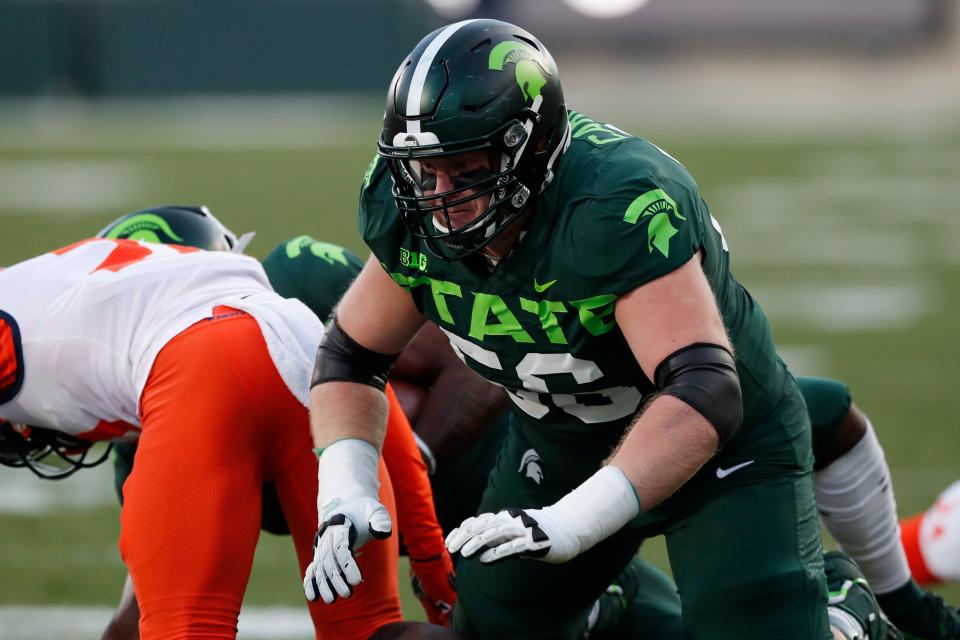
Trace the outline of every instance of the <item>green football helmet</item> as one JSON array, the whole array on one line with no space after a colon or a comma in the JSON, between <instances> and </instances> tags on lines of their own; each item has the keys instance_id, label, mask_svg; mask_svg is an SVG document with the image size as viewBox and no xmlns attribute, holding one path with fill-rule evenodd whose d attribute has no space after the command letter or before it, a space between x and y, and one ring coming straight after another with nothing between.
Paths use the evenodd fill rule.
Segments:
<instances>
[{"instance_id":1,"label":"green football helmet","mask_svg":"<svg viewBox=\"0 0 960 640\"><path fill-rule=\"evenodd\" d=\"M97 237L120 239L142 240L162 244L175 244L215 251L238 251L238 237L222 224L204 205L165 205L145 209L124 215L112 222L98 233Z\"/></svg>"},{"instance_id":2,"label":"green football helmet","mask_svg":"<svg viewBox=\"0 0 960 640\"><path fill-rule=\"evenodd\" d=\"M391 171L394 185L393 192L401 217L413 236L423 239L431 251L444 260L459 260L483 248L524 212L552 179L557 162L569 143L567 115L556 64L544 45L527 31L502 21L482 19L462 21L437 30L425 37L400 66L391 82L378 149ZM451 189L435 192L436 184L424 163L478 152L488 154L489 170L468 172L454 178ZM490 198L481 215L457 227L451 220L451 212L478 198Z\"/></svg>"}]
</instances>

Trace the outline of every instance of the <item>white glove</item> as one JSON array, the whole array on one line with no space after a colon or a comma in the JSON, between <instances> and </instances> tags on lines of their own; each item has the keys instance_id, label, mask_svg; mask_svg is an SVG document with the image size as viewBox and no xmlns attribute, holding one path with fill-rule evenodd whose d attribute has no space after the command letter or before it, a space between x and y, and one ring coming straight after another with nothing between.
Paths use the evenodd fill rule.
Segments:
<instances>
[{"instance_id":1,"label":"white glove","mask_svg":"<svg viewBox=\"0 0 960 640\"><path fill-rule=\"evenodd\" d=\"M450 553L458 552L464 557L469 558L482 551L478 559L485 564L516 557L534 558L553 563L567 562L617 531L638 514L640 506L632 485L620 469L614 466L605 466L582 484L553 505L539 509L510 509L496 513L484 513L466 520L448 535L445 542Z\"/></svg>"},{"instance_id":2,"label":"white glove","mask_svg":"<svg viewBox=\"0 0 960 640\"><path fill-rule=\"evenodd\" d=\"M372 538L385 539L392 534L392 523L386 508L376 499L379 485L377 477L379 454L372 444L357 439L346 439L335 442L325 449L321 455L318 474L319 482L318 501L319 527L314 543L314 559L306 570L303 583L305 595L310 602L322 598L327 605L339 597L349 597L362 578L353 552Z\"/></svg>"},{"instance_id":3,"label":"white glove","mask_svg":"<svg viewBox=\"0 0 960 640\"><path fill-rule=\"evenodd\" d=\"M510 509L494 513L484 513L466 520L448 535L445 542L450 553L458 552L467 559L482 551L479 556L481 562L487 564L515 557L535 558L554 563L563 563L575 557L578 552L574 539L560 530L549 514L550 507L543 509Z\"/></svg>"}]
</instances>

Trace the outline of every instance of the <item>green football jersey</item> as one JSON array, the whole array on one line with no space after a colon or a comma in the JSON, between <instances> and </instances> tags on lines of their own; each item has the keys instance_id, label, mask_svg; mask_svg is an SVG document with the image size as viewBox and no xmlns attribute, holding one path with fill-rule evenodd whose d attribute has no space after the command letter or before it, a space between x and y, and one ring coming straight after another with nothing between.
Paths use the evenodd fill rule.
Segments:
<instances>
[{"instance_id":1,"label":"green football jersey","mask_svg":"<svg viewBox=\"0 0 960 640\"><path fill-rule=\"evenodd\" d=\"M304 235L286 241L277 246L262 263L269 280L276 292L287 298L297 298L303 302L324 322L328 319L334 307L363 267L363 261L345 248L334 244L318 241L309 236Z\"/></svg>"},{"instance_id":2,"label":"green football jersey","mask_svg":"<svg viewBox=\"0 0 960 640\"><path fill-rule=\"evenodd\" d=\"M491 273L470 260L446 262L430 254L424 243L407 232L393 200L391 176L383 160L375 158L365 176L360 198L359 225L365 240L393 280L409 290L418 309L443 329L468 364L485 378L507 388L520 418L557 428L628 423L646 396L657 390L638 365L614 318L614 306L618 297L683 265L698 252L703 251L703 265L735 350L744 399L745 425L769 412L780 398L788 376L774 349L767 320L758 305L730 273L728 245L687 170L656 145L571 111L572 144L560 160L555 178L538 199L528 228L512 251Z\"/></svg>"}]
</instances>

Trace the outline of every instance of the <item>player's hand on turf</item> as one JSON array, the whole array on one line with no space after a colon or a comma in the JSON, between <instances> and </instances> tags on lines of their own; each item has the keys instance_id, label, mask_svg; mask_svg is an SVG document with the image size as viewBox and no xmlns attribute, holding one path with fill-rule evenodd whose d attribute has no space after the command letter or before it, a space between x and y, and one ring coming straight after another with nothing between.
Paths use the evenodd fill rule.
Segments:
<instances>
[{"instance_id":1,"label":"player's hand on turf","mask_svg":"<svg viewBox=\"0 0 960 640\"><path fill-rule=\"evenodd\" d=\"M330 604L338 597L349 597L353 592L353 587L360 583L362 579L354 552L371 539L385 539L392 534L392 521L386 509L379 501L371 498L360 497L347 500L332 499L321 511L326 517L322 522L314 540L314 558L305 573L303 584L306 597L311 603L321 597L325 603Z\"/></svg>"},{"instance_id":2,"label":"player's hand on turf","mask_svg":"<svg viewBox=\"0 0 960 640\"><path fill-rule=\"evenodd\" d=\"M445 549L440 555L424 560L410 559L412 588L422 605L430 623L445 626L449 624L450 614L456 601L455 576L452 559Z\"/></svg>"},{"instance_id":3,"label":"player's hand on turf","mask_svg":"<svg viewBox=\"0 0 960 640\"><path fill-rule=\"evenodd\" d=\"M578 554L576 542L556 525L547 508L541 509L509 509L495 513L485 513L467 519L447 536L446 545L451 554L459 552L466 559L478 554L481 562L487 564L511 558L534 558L553 563L567 562Z\"/></svg>"}]
</instances>

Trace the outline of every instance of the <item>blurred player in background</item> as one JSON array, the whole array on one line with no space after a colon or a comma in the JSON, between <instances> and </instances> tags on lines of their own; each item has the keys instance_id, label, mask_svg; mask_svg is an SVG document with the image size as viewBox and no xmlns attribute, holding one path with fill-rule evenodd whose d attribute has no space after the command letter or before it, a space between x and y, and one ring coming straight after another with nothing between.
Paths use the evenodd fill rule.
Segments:
<instances>
[{"instance_id":1,"label":"blurred player in background","mask_svg":"<svg viewBox=\"0 0 960 640\"><path fill-rule=\"evenodd\" d=\"M434 513L426 470L408 423L400 411L393 411L384 448L384 458L394 489L399 530L409 552L417 590L428 617L435 624L445 624L455 599L453 567ZM290 240L277 248L263 264L270 282L284 297L298 297L323 321L363 264L361 260L341 247L316 241L305 236ZM177 244L215 251L232 251L237 244L234 234L224 227L204 206L159 206L121 216L98 233L101 237L135 239L164 244ZM107 640L136 638L139 613L132 584L128 578L120 604L104 635ZM290 534L273 482L265 482L262 494L261 529L279 535ZM120 443L115 446L114 462L117 494L123 503L122 487L133 468L136 443ZM307 268L298 272L292 261L304 251L311 259ZM333 607L323 615L336 616L338 607ZM299 296L290 293L293 285L304 293Z\"/></svg>"},{"instance_id":2,"label":"blurred player in background","mask_svg":"<svg viewBox=\"0 0 960 640\"><path fill-rule=\"evenodd\" d=\"M92 441L139 439L137 462L124 489L120 549L135 586L141 609L140 630L142 638L233 637L259 531L262 483L273 480L302 568L309 561L316 518L316 460L307 428L306 387L322 325L306 306L273 293L260 265L248 256L116 239L90 239L15 265L0 273L0 411L4 460L44 472L37 460L55 449L66 461L82 454ZM366 638L377 629L401 619L396 576L396 543L375 543L361 562L370 565L378 577L356 607L349 600L331 607L309 606L319 636ZM380 497L393 506L392 488L382 465Z\"/></svg>"},{"instance_id":3,"label":"blurred player in background","mask_svg":"<svg viewBox=\"0 0 960 640\"><path fill-rule=\"evenodd\" d=\"M922 590L912 576L906 550L910 546L901 543L892 478L883 451L868 417L853 403L848 387L842 382L823 378L799 377L797 381L805 400L812 425L816 495L823 524L841 547L855 559L888 617L904 632L912 637L930 639L960 638L960 613L935 594ZM903 525L905 532L910 530L907 519ZM914 570L913 576L923 577Z\"/></svg>"},{"instance_id":4,"label":"blurred player in background","mask_svg":"<svg viewBox=\"0 0 960 640\"><path fill-rule=\"evenodd\" d=\"M925 512L906 519L901 523L904 544L913 574L920 584L931 584L951 582L960 582L960 480L952 484L938 497L933 505Z\"/></svg>"}]
</instances>

